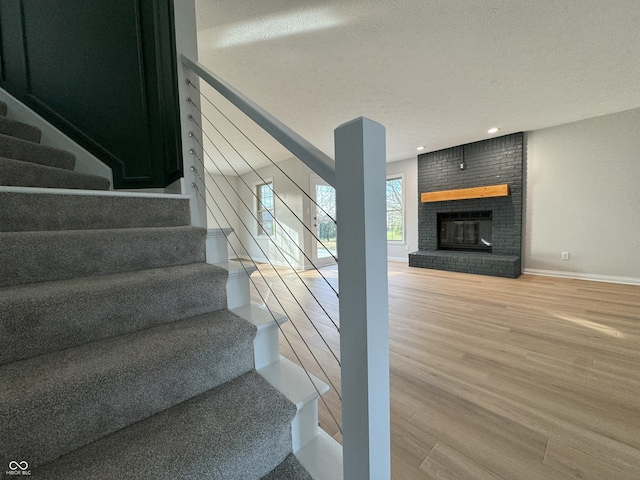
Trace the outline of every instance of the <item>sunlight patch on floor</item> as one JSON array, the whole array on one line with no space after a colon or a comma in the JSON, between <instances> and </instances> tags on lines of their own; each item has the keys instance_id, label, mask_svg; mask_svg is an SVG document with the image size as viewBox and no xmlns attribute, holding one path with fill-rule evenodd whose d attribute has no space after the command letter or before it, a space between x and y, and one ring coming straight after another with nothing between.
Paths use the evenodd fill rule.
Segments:
<instances>
[{"instance_id":1,"label":"sunlight patch on floor","mask_svg":"<svg viewBox=\"0 0 640 480\"><path fill-rule=\"evenodd\" d=\"M624 334L617 330L611 327L595 322L580 318L567 315L555 314L553 315L558 318L583 327L611 336L615 337L624 338Z\"/></svg>"}]
</instances>

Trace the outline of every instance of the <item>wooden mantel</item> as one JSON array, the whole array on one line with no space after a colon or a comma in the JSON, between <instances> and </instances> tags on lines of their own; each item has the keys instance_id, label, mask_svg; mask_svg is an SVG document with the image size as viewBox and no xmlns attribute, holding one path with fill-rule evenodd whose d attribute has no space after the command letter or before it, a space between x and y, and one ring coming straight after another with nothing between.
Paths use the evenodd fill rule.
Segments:
<instances>
[{"instance_id":1,"label":"wooden mantel","mask_svg":"<svg viewBox=\"0 0 640 480\"><path fill-rule=\"evenodd\" d=\"M454 200L469 199L492 197L508 196L510 195L509 186L508 184L499 184L501 185L485 186L452 190L447 190L432 192L421 193L421 202L433 202Z\"/></svg>"}]
</instances>

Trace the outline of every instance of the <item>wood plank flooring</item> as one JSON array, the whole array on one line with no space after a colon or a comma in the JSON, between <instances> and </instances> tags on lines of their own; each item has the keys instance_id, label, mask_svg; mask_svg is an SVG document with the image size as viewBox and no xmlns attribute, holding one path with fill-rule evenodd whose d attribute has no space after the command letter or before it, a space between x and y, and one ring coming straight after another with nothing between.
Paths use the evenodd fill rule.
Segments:
<instances>
[{"instance_id":1,"label":"wood plank flooring","mask_svg":"<svg viewBox=\"0 0 640 480\"><path fill-rule=\"evenodd\" d=\"M640 287L526 275L515 280L411 268L400 262L389 262L392 479L402 480L636 480L640 478ZM296 358L285 338L281 338L281 353L294 361L300 361L314 374L337 387L323 397L327 406L320 405L320 425L340 441L340 432L326 406L340 422L339 368L330 350L339 357L339 336L330 321L338 323L337 300L327 283L337 286L337 268L321 269L324 279L314 271L299 272L302 281L291 271L280 271L281 279L268 267L264 267L254 274L253 300L261 304L264 298L272 308L287 313L293 320L285 325L284 333L300 358ZM313 356L296 333L296 328L306 338ZM302 280L323 305L322 309L312 298ZM323 364L324 372L314 364L313 355ZM301 306L309 312L310 321L303 315ZM292 293L299 297L300 306L292 298Z\"/></svg>"}]
</instances>

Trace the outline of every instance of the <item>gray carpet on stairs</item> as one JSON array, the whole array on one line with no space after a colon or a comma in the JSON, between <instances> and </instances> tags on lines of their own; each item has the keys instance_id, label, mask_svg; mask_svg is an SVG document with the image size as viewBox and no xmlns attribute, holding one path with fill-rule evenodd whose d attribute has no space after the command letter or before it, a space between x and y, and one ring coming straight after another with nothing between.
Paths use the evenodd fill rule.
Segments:
<instances>
[{"instance_id":1,"label":"gray carpet on stairs","mask_svg":"<svg viewBox=\"0 0 640 480\"><path fill-rule=\"evenodd\" d=\"M32 471L34 478L57 480L73 478L99 480L130 478L150 480L178 479L243 480L261 479L283 461L291 451L290 423L297 409L257 373L253 371L234 380L86 446Z\"/></svg>"},{"instance_id":2,"label":"gray carpet on stairs","mask_svg":"<svg viewBox=\"0 0 640 480\"><path fill-rule=\"evenodd\" d=\"M291 453L291 423L297 408L254 370L253 341L257 328L226 310L226 270L205 263L205 229L191 227L189 199L93 193L85 190L108 190L108 179L73 172L76 159L71 153L39 144L40 129L5 118L8 106L0 100L0 465L0 478L10 461L28 461L33 479L134 479L307 480L311 478ZM16 187L35 187L75 191L20 191Z\"/></svg>"},{"instance_id":3,"label":"gray carpet on stairs","mask_svg":"<svg viewBox=\"0 0 640 480\"><path fill-rule=\"evenodd\" d=\"M0 288L0 365L97 340L119 335L221 309L226 307L226 280L229 273L224 269L203 263L108 275L94 276L57 281Z\"/></svg>"},{"instance_id":4,"label":"gray carpet on stairs","mask_svg":"<svg viewBox=\"0 0 640 480\"><path fill-rule=\"evenodd\" d=\"M262 480L313 480L312 476L308 473L293 454L290 454L284 461L269 474L265 476Z\"/></svg>"},{"instance_id":5,"label":"gray carpet on stairs","mask_svg":"<svg viewBox=\"0 0 640 480\"><path fill-rule=\"evenodd\" d=\"M253 369L253 344L256 328L226 309L193 318L13 363L0 369L0 412L13 412L0 423L0 451L12 458L25 458L33 466L52 460L72 450L229 381Z\"/></svg>"},{"instance_id":6,"label":"gray carpet on stairs","mask_svg":"<svg viewBox=\"0 0 640 480\"><path fill-rule=\"evenodd\" d=\"M182 198L157 198L99 195L66 195L43 193L21 193L2 191L0 186L0 231L32 231L135 228L181 226L191 226L189 200Z\"/></svg>"},{"instance_id":7,"label":"gray carpet on stairs","mask_svg":"<svg viewBox=\"0 0 640 480\"><path fill-rule=\"evenodd\" d=\"M0 232L0 283L0 287L23 284L31 282L42 282L88 276L128 272L162 267L205 262L205 247L206 229L193 227L168 227L164 228L141 228L98 230L78 230L23 232Z\"/></svg>"},{"instance_id":8,"label":"gray carpet on stairs","mask_svg":"<svg viewBox=\"0 0 640 480\"><path fill-rule=\"evenodd\" d=\"M39 143L41 139L41 132L39 128L15 120L9 119L3 116L0 116L0 134L11 136L32 142Z\"/></svg>"},{"instance_id":9,"label":"gray carpet on stairs","mask_svg":"<svg viewBox=\"0 0 640 480\"><path fill-rule=\"evenodd\" d=\"M8 158L69 170L74 170L76 160L75 155L67 151L35 143L10 136L0 134L0 157Z\"/></svg>"},{"instance_id":10,"label":"gray carpet on stairs","mask_svg":"<svg viewBox=\"0 0 640 480\"><path fill-rule=\"evenodd\" d=\"M87 190L107 190L111 187L108 179L103 177L92 175L77 173L67 170L23 161L4 158L0 158L0 184L11 186L21 186L51 188L80 189Z\"/></svg>"}]
</instances>

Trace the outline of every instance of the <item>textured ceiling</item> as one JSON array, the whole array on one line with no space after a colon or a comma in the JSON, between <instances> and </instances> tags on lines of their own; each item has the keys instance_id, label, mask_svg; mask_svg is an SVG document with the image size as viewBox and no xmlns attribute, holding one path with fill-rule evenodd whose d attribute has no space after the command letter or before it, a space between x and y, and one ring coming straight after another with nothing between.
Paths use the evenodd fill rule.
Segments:
<instances>
[{"instance_id":1,"label":"textured ceiling","mask_svg":"<svg viewBox=\"0 0 640 480\"><path fill-rule=\"evenodd\" d=\"M362 115L386 126L388 162L413 157L421 144L431 151L487 138L487 128L500 127L498 135L532 130L640 107L640 0L321 0L196 0L200 61L333 158L333 129L339 125ZM267 142L265 150L279 160L287 156Z\"/></svg>"}]
</instances>

